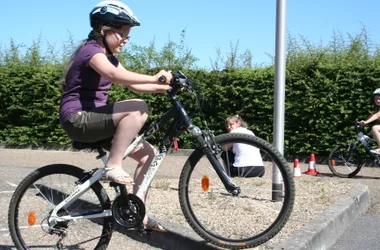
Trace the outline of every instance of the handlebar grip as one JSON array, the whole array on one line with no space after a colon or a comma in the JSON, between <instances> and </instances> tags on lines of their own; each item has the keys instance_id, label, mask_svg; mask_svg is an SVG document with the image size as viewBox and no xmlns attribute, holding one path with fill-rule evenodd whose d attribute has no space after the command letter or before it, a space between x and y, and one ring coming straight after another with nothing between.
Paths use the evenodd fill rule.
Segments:
<instances>
[{"instance_id":1,"label":"handlebar grip","mask_svg":"<svg viewBox=\"0 0 380 250\"><path fill-rule=\"evenodd\" d=\"M166 81L166 77L164 76L160 76L158 80L159 80L160 83L165 83Z\"/></svg>"}]
</instances>

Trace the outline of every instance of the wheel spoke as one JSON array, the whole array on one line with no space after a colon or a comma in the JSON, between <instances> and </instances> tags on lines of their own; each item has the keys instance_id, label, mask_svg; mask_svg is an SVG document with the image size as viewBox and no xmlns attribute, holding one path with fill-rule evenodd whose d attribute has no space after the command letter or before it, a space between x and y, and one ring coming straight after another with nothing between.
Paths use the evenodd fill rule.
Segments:
<instances>
[{"instance_id":1,"label":"wheel spoke","mask_svg":"<svg viewBox=\"0 0 380 250\"><path fill-rule=\"evenodd\" d=\"M353 144L348 145L339 145L334 148L330 154L328 160L328 165L331 171L336 175L342 177L352 177L356 175L361 169L362 163L360 155L360 150Z\"/></svg>"},{"instance_id":2,"label":"wheel spoke","mask_svg":"<svg viewBox=\"0 0 380 250\"><path fill-rule=\"evenodd\" d=\"M80 219L58 222L54 222L54 218L50 218L50 215L56 205L60 203L74 191L77 187L76 182L83 177L83 171L76 167L65 165L51 165L37 170L30 174L17 188L12 198L9 213L9 225L12 238L15 244L18 249L57 249L57 247L61 247L65 249L99 249L107 246L112 232L112 225L110 222L111 217L92 219ZM100 183L94 183L91 188L84 193L80 198L67 207L58 211L57 215L60 216L99 213L106 207L110 206L109 199L102 190Z\"/></svg>"},{"instance_id":3,"label":"wheel spoke","mask_svg":"<svg viewBox=\"0 0 380 250\"><path fill-rule=\"evenodd\" d=\"M217 158L221 165L225 167L227 173L231 173L232 182L241 189L241 193L235 196L229 193L206 156L202 156L203 152L198 150L199 154L192 155L193 159L189 159L181 175L180 184L180 197L181 207L188 222L201 236L217 245L230 248L235 248L244 245L251 247L261 244L269 239L279 232L286 222L291 212L294 200L294 182L287 164L281 155L268 143L254 137L243 135L234 135L228 134L216 138L220 148L224 148L228 144L238 143L246 147L254 147L260 151L263 166L255 166L258 168L245 168L228 163L225 156L218 154ZM278 191L280 197L284 198L280 201L273 201L272 178L272 167L274 162L279 167L281 176L284 181L283 189ZM206 190L202 188L201 181L206 175L209 186Z\"/></svg>"}]
</instances>

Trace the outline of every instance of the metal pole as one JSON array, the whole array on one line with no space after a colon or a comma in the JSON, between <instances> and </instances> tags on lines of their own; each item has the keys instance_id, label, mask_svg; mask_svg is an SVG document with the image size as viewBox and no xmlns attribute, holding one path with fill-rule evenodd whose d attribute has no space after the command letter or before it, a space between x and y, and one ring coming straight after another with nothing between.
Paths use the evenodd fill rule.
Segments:
<instances>
[{"instance_id":1,"label":"metal pole","mask_svg":"<svg viewBox=\"0 0 380 250\"><path fill-rule=\"evenodd\" d=\"M284 151L284 124L285 102L285 79L286 57L286 0L277 0L276 9L276 40L275 63L275 70L274 113L274 145L278 150L282 155ZM276 165L273 163L272 188L272 199L275 201L281 201L283 197L282 198L283 182L282 177Z\"/></svg>"}]
</instances>

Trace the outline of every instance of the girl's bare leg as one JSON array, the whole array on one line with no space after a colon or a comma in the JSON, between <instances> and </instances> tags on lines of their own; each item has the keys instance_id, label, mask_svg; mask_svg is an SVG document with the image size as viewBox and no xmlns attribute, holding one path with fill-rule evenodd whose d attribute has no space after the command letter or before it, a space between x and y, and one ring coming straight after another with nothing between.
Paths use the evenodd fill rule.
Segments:
<instances>
[{"instance_id":1,"label":"girl's bare leg","mask_svg":"<svg viewBox=\"0 0 380 250\"><path fill-rule=\"evenodd\" d=\"M133 179L124 171L121 168L121 166L125 151L141 129L146 121L148 117L148 109L147 105L144 101L137 99L128 100L119 102L114 104L113 116L113 120L116 127L116 132L114 136L110 153L107 164L107 168L113 169L107 172L107 175L115 181L122 184L126 184L133 183Z\"/></svg>"},{"instance_id":2,"label":"girl's bare leg","mask_svg":"<svg viewBox=\"0 0 380 250\"><path fill-rule=\"evenodd\" d=\"M373 135L375 140L376 140L378 146L380 149L380 125L375 125L373 126L371 131Z\"/></svg>"},{"instance_id":3,"label":"girl's bare leg","mask_svg":"<svg viewBox=\"0 0 380 250\"><path fill-rule=\"evenodd\" d=\"M153 159L157 152L157 151L152 145L145 141L143 141L142 145L133 152L130 156L130 157L138 162L138 165L135 172L135 184L133 188L133 193L136 194L138 190L139 186L140 186L147 171ZM167 231L161 225L156 222L155 222L146 215L144 216L143 223L144 225L148 225L152 222L152 227L154 227L150 229L161 231ZM148 191L144 195L143 193L143 197L138 197L146 204L146 200Z\"/></svg>"},{"instance_id":4,"label":"girl's bare leg","mask_svg":"<svg viewBox=\"0 0 380 250\"><path fill-rule=\"evenodd\" d=\"M152 161L157 151L153 146L146 141L143 141L141 145L133 152L131 153L130 157L136 161L138 162L137 168L136 168L134 177L135 181L135 184L133 188L133 193L136 194L140 185L141 185L143 179L148 169L148 168ZM146 192L143 197L139 197L145 204L147 194Z\"/></svg>"}]
</instances>

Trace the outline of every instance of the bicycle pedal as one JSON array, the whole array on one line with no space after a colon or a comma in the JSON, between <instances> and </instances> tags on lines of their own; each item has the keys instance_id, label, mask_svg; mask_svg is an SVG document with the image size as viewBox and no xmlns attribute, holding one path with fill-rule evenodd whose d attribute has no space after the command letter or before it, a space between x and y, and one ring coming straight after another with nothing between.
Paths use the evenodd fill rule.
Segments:
<instances>
[{"instance_id":1,"label":"bicycle pedal","mask_svg":"<svg viewBox=\"0 0 380 250\"><path fill-rule=\"evenodd\" d=\"M112 187L118 187L123 185L115 182L109 181L109 186Z\"/></svg>"},{"instance_id":2,"label":"bicycle pedal","mask_svg":"<svg viewBox=\"0 0 380 250\"><path fill-rule=\"evenodd\" d=\"M148 235L148 233L152 233L148 231L143 228L144 229L138 229L137 233L139 234L137 235L144 236Z\"/></svg>"}]
</instances>

